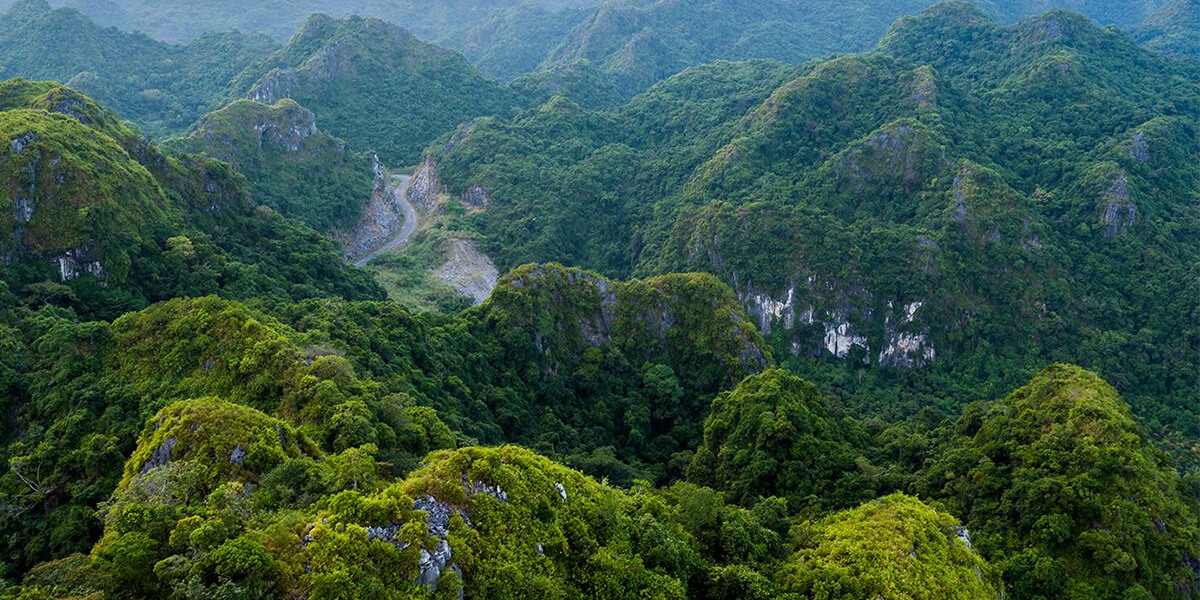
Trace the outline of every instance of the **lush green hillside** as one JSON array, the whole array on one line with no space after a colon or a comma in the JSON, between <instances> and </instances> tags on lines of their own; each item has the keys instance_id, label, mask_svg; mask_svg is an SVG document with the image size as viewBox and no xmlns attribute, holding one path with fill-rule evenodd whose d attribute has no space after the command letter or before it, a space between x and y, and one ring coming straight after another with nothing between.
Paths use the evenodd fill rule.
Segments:
<instances>
[{"instance_id":1,"label":"lush green hillside","mask_svg":"<svg viewBox=\"0 0 1200 600\"><path fill-rule=\"evenodd\" d=\"M945 500L948 509L962 517L978 550L1003 570L1012 598L1162 598L1194 589L1198 578L1192 558L1199 538L1194 498L1182 493L1179 477L1163 454L1149 445L1115 390L1097 376L1076 367L1057 365L1040 372L1031 383L1001 401L969 407L955 424L943 456L927 470L920 485L931 495Z\"/></svg>"},{"instance_id":2,"label":"lush green hillside","mask_svg":"<svg viewBox=\"0 0 1200 600\"><path fill-rule=\"evenodd\" d=\"M313 113L291 100L284 99L271 106L248 100L240 100L203 117L189 137L171 142L173 148L205 155L225 162L247 178L250 191L256 202L269 206L320 231L347 227L355 221L372 191L372 165L369 158L356 153L343 142L319 130Z\"/></svg>"},{"instance_id":3,"label":"lush green hillside","mask_svg":"<svg viewBox=\"0 0 1200 600\"><path fill-rule=\"evenodd\" d=\"M1167 54L1190 57L1200 57L1200 2L1193 0L1173 0L1148 17L1136 31L1137 36L1147 48Z\"/></svg>"},{"instance_id":4,"label":"lush green hillside","mask_svg":"<svg viewBox=\"0 0 1200 600\"><path fill-rule=\"evenodd\" d=\"M43 0L21 0L0 18L0 80L15 77L53 80L65 83L101 101L151 134L161 136L186 130L201 114L224 104L226 86L233 77L278 46L269 38L231 33L216 33L199 37L185 46L168 45L145 36L98 26L74 9L53 9Z\"/></svg>"},{"instance_id":5,"label":"lush green hillside","mask_svg":"<svg viewBox=\"0 0 1200 600\"><path fill-rule=\"evenodd\" d=\"M552 266L522 269L505 282L490 303L452 318L415 318L394 304L320 300L276 304L275 317L217 297L163 302L108 323L83 321L69 311L53 307L20 307L4 311L4 335L20 373L5 377L15 409L2 458L18 467L0 477L0 495L19 511L3 522L5 575L11 578L36 563L87 549L98 531L86 516L122 478L111 462L129 460L123 490L154 456L193 456L210 473L179 473L204 489L183 493L188 498L204 497L226 476L249 482L273 468L299 444L306 455L335 454L351 475L369 466L371 481L406 474L428 451L464 443L519 441L625 485L638 478L668 481L679 476L700 436L700 415L713 395L770 364L752 325L743 320L729 291L711 278L678 276L620 284L583 272ZM312 442L280 442L282 455L271 437L237 437L258 421L227 405L180 408L174 401L212 397L277 416ZM332 482L273 490L270 502L313 502ZM245 424L216 426L197 439L192 410L202 422L210 413ZM205 457L239 447L247 454L232 471ZM132 447L144 420L165 409L143 433L142 450Z\"/></svg>"},{"instance_id":6,"label":"lush green hillside","mask_svg":"<svg viewBox=\"0 0 1200 600\"><path fill-rule=\"evenodd\" d=\"M915 499L897 493L866 504L858 508L834 514L819 523L803 523L792 534L799 539L797 551L784 567L783 588L803 599L918 598L974 599L980 600L1006 597L998 572L973 550L968 533L949 515L934 509Z\"/></svg>"},{"instance_id":7,"label":"lush green hillside","mask_svg":"<svg viewBox=\"0 0 1200 600\"><path fill-rule=\"evenodd\" d=\"M324 129L361 151L374 151L388 164L411 164L419 161L421 149L434 139L473 117L509 112L521 103L513 93L486 79L458 53L420 41L405 30L380 20L354 17L340 21L324 15L315 15L274 55L238 76L232 84L238 93L269 105L288 97L315 112Z\"/></svg>"},{"instance_id":8,"label":"lush green hillside","mask_svg":"<svg viewBox=\"0 0 1200 600\"><path fill-rule=\"evenodd\" d=\"M166 157L155 145L122 124L117 117L78 92L55 84L14 80L0 84L0 130L7 141L0 153L6 183L0 198L4 281L21 302L36 307L46 303L72 307L85 315L110 317L176 296L219 293L230 297L287 300L333 295L362 299L377 298L383 293L368 277L343 265L335 245L310 230L283 219L268 208L256 209L247 191L245 180L223 163L194 156Z\"/></svg>"},{"instance_id":9,"label":"lush green hillside","mask_svg":"<svg viewBox=\"0 0 1200 600\"><path fill-rule=\"evenodd\" d=\"M1123 33L1098 28L1082 18L1057 11L1004 28L967 4L948 4L898 22L876 51L793 68L757 63L722 63L683 72L613 111L588 111L559 98L515 119L475 121L429 151L451 197L480 184L492 199L486 210L468 212L457 220L502 267L552 257L613 273L712 272L731 285L792 368L820 379L828 392L863 411L908 414L929 403L952 410L966 401L1000 394L1049 360L1073 360L1099 370L1128 394L1137 414L1149 423L1195 435L1195 351L1198 259L1196 198L1200 70L1141 50Z\"/></svg>"},{"instance_id":10,"label":"lush green hillside","mask_svg":"<svg viewBox=\"0 0 1200 600\"><path fill-rule=\"evenodd\" d=\"M687 472L688 479L726 492L730 499L746 505L762 497L785 497L791 510L812 514L824 509L850 508L874 496L876 484L863 463L867 436L858 426L830 413L830 408L812 384L779 370L772 370L745 380L735 389L716 397L704 427L704 443L699 447Z\"/></svg>"}]
</instances>

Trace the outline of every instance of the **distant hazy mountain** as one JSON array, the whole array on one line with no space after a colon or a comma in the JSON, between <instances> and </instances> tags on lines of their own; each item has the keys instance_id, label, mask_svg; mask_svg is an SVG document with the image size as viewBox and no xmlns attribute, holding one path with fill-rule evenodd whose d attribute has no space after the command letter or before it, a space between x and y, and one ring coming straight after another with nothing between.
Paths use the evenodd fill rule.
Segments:
<instances>
[{"instance_id":1,"label":"distant hazy mountain","mask_svg":"<svg viewBox=\"0 0 1200 600\"><path fill-rule=\"evenodd\" d=\"M0 78L19 77L52 80L70 84L119 111L122 116L135 121L150 134L161 135L185 130L203 113L224 104L224 94L230 79L277 48L278 44L264 36L233 33L205 34L182 46L166 44L143 35L99 26L74 9L53 9L43 0L20 0L5 14L0 14Z\"/></svg>"},{"instance_id":2,"label":"distant hazy mountain","mask_svg":"<svg viewBox=\"0 0 1200 600\"><path fill-rule=\"evenodd\" d=\"M1183 56L1200 57L1200 0L1173 0L1151 15L1137 31L1137 35L1146 47L1168 54Z\"/></svg>"}]
</instances>

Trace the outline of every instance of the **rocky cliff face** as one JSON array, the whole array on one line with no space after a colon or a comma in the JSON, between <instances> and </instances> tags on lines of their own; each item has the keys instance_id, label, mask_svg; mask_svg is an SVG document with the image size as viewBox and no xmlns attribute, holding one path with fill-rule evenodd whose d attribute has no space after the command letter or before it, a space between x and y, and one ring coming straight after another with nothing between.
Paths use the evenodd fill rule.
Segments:
<instances>
[{"instance_id":1,"label":"rocky cliff face","mask_svg":"<svg viewBox=\"0 0 1200 600\"><path fill-rule=\"evenodd\" d=\"M418 210L425 214L432 214L436 212L442 203L446 201L446 191L437 174L437 165L431 157L426 157L414 174L409 188L407 192L407 198Z\"/></svg>"},{"instance_id":2,"label":"rocky cliff face","mask_svg":"<svg viewBox=\"0 0 1200 600\"><path fill-rule=\"evenodd\" d=\"M749 282L738 296L765 335L782 335L788 340L792 355L816 357L824 355L843 360L848 360L856 349L862 354L862 362L888 368L918 368L932 363L938 354L929 338L929 329L918 320L918 314L925 305L925 301L900 302L890 299L882 313L882 331L874 308L875 298L870 292L856 287L848 294L842 294L833 284L821 282L814 274L803 279L803 284L793 284L778 298L756 290ZM842 298L831 304L822 298ZM876 340L873 353L872 338Z\"/></svg>"},{"instance_id":3,"label":"rocky cliff face","mask_svg":"<svg viewBox=\"0 0 1200 600\"><path fill-rule=\"evenodd\" d=\"M591 272L552 265L524 265L503 278L484 307L516 326L530 331L534 347L552 369L576 361L586 348L620 342L631 357L654 362L666 361L681 377L692 371L711 369L713 365L726 374L730 385L773 364L771 356L758 331L747 319L729 288L712 276L699 274L671 275L626 282L613 282Z\"/></svg>"},{"instance_id":4,"label":"rocky cliff face","mask_svg":"<svg viewBox=\"0 0 1200 600\"><path fill-rule=\"evenodd\" d=\"M247 148L238 147L244 145L282 153L296 153L307 147L306 140L319 134L314 113L291 100L283 99L269 104L245 101L236 102L201 119L190 138L206 142L206 148L214 157L237 166L248 159ZM344 155L345 146L339 142L340 153ZM239 139L247 135L251 138L246 140Z\"/></svg>"},{"instance_id":5,"label":"rocky cliff face","mask_svg":"<svg viewBox=\"0 0 1200 600\"><path fill-rule=\"evenodd\" d=\"M374 157L372 164L374 179L373 190L370 199L357 223L348 231L338 234L338 238L344 249L344 255L348 262L355 262L389 240L403 225L404 213L398 196L400 192L386 170L379 161L378 157Z\"/></svg>"},{"instance_id":6,"label":"rocky cliff face","mask_svg":"<svg viewBox=\"0 0 1200 600\"><path fill-rule=\"evenodd\" d=\"M1105 226L1105 234L1109 239L1125 235L1138 219L1137 209L1131 199L1128 179L1123 173L1115 176L1111 184L1103 194L1103 205L1101 219Z\"/></svg>"}]
</instances>

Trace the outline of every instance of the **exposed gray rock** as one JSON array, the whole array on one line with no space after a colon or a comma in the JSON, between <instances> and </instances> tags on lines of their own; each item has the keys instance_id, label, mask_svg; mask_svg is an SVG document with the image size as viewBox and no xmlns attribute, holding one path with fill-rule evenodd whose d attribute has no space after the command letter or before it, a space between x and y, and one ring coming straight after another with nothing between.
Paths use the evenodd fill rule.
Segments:
<instances>
[{"instance_id":1,"label":"exposed gray rock","mask_svg":"<svg viewBox=\"0 0 1200 600\"><path fill-rule=\"evenodd\" d=\"M77 248L66 251L58 260L61 280L65 282L75 280L85 274L91 274L100 280L100 285L104 288L106 274L101 261L82 248Z\"/></svg>"},{"instance_id":2,"label":"exposed gray rock","mask_svg":"<svg viewBox=\"0 0 1200 600\"><path fill-rule=\"evenodd\" d=\"M910 125L892 125L873 134L863 143L849 151L841 160L841 166L852 187L861 188L872 181L891 180L900 175L905 186L915 186L921 179L916 169L922 158L916 132Z\"/></svg>"},{"instance_id":3,"label":"exposed gray rock","mask_svg":"<svg viewBox=\"0 0 1200 600\"><path fill-rule=\"evenodd\" d=\"M936 357L936 351L928 341L926 331L917 332L911 331L918 311L924 306L924 302L913 302L904 306L903 313L898 320L892 313L885 318L884 346L879 355L879 363L882 368L919 368L933 362ZM889 309L893 309L896 303L888 302Z\"/></svg>"},{"instance_id":4,"label":"exposed gray rock","mask_svg":"<svg viewBox=\"0 0 1200 600\"><path fill-rule=\"evenodd\" d=\"M1150 149L1143 132L1136 132L1126 145L1126 151L1129 157L1142 164L1147 164L1150 160Z\"/></svg>"},{"instance_id":5,"label":"exposed gray rock","mask_svg":"<svg viewBox=\"0 0 1200 600\"><path fill-rule=\"evenodd\" d=\"M1109 238L1125 235L1130 227L1136 224L1138 216L1136 207L1131 200L1127 177L1122 173L1116 177L1111 186L1104 192L1105 207L1101 218L1106 226L1105 234Z\"/></svg>"},{"instance_id":6,"label":"exposed gray rock","mask_svg":"<svg viewBox=\"0 0 1200 600\"><path fill-rule=\"evenodd\" d=\"M474 130L477 126L480 120L477 118L460 127L447 141L444 146L444 152L448 154L460 143L466 139Z\"/></svg>"},{"instance_id":7,"label":"exposed gray rock","mask_svg":"<svg viewBox=\"0 0 1200 600\"><path fill-rule=\"evenodd\" d=\"M22 153L29 145L39 140L38 136L33 132L29 132L10 141L10 145L13 151L18 154Z\"/></svg>"},{"instance_id":8,"label":"exposed gray rock","mask_svg":"<svg viewBox=\"0 0 1200 600\"><path fill-rule=\"evenodd\" d=\"M79 94L69 89L65 89L60 92L61 96L54 104L49 107L50 112L66 115L74 118L84 125L91 125L91 120L86 113L87 106L85 101Z\"/></svg>"},{"instance_id":9,"label":"exposed gray rock","mask_svg":"<svg viewBox=\"0 0 1200 600\"><path fill-rule=\"evenodd\" d=\"M474 495L483 494L496 498L502 502L507 503L508 499L507 493L498 485L490 485L484 482L470 480L465 473L462 477L464 489L467 493L468 498Z\"/></svg>"},{"instance_id":10,"label":"exposed gray rock","mask_svg":"<svg viewBox=\"0 0 1200 600\"><path fill-rule=\"evenodd\" d=\"M955 528L955 534L958 539L964 542L968 550L974 551L969 532L965 527L960 526Z\"/></svg>"},{"instance_id":11,"label":"exposed gray rock","mask_svg":"<svg viewBox=\"0 0 1200 600\"><path fill-rule=\"evenodd\" d=\"M462 239L451 242L451 256L449 261L434 271L435 276L455 289L460 293L472 299L474 305L482 304L492 293L500 276L498 269L490 258L478 250L473 240Z\"/></svg>"},{"instance_id":12,"label":"exposed gray rock","mask_svg":"<svg viewBox=\"0 0 1200 600\"><path fill-rule=\"evenodd\" d=\"M955 205L951 213L950 217L954 222L961 223L966 221L968 214L968 209L965 203L965 195L964 186L971 173L969 168L965 167L956 175L951 186L951 190L955 201Z\"/></svg>"},{"instance_id":13,"label":"exposed gray rock","mask_svg":"<svg viewBox=\"0 0 1200 600\"><path fill-rule=\"evenodd\" d=\"M236 445L231 454L230 463L239 466L243 466L246 455L246 452L242 448L240 444Z\"/></svg>"},{"instance_id":14,"label":"exposed gray rock","mask_svg":"<svg viewBox=\"0 0 1200 600\"><path fill-rule=\"evenodd\" d=\"M18 223L28 223L32 218L35 206L35 202L32 196L29 192L30 190L22 189L17 192L14 199L14 217Z\"/></svg>"},{"instance_id":15,"label":"exposed gray rock","mask_svg":"<svg viewBox=\"0 0 1200 600\"><path fill-rule=\"evenodd\" d=\"M418 569L417 584L428 587L432 591L436 591L437 583L452 558L452 551L447 540L451 518L455 513L460 514L469 527L470 522L466 511L426 495L414 501L413 509L427 512L426 524L430 535L438 541L433 553L422 547ZM373 539L379 539L395 544L399 526L394 524L382 527L368 528L367 535ZM462 572L456 565L448 568L462 578Z\"/></svg>"},{"instance_id":16,"label":"exposed gray rock","mask_svg":"<svg viewBox=\"0 0 1200 600\"><path fill-rule=\"evenodd\" d=\"M917 102L919 108L926 109L938 108L938 89L934 77L934 73L931 67L923 66L916 71L916 79L914 83L913 99Z\"/></svg>"},{"instance_id":17,"label":"exposed gray rock","mask_svg":"<svg viewBox=\"0 0 1200 600\"><path fill-rule=\"evenodd\" d=\"M468 207L478 209L485 209L491 202L491 197L485 188L478 184L474 184L467 189L462 196L462 200Z\"/></svg>"},{"instance_id":18,"label":"exposed gray rock","mask_svg":"<svg viewBox=\"0 0 1200 600\"><path fill-rule=\"evenodd\" d=\"M848 309L840 309L829 313L830 320L824 324L825 330L824 347L830 354L840 359L846 359L854 346L859 346L865 349L869 355L865 359L869 361L870 346L866 337L856 332L855 328L848 320Z\"/></svg>"},{"instance_id":19,"label":"exposed gray rock","mask_svg":"<svg viewBox=\"0 0 1200 600\"><path fill-rule=\"evenodd\" d=\"M433 553L421 548L421 556L418 567L419 571L417 584L436 590L438 580L452 557L450 546L445 539L441 539Z\"/></svg>"},{"instance_id":20,"label":"exposed gray rock","mask_svg":"<svg viewBox=\"0 0 1200 600\"><path fill-rule=\"evenodd\" d=\"M401 528L398 524L387 525L375 527L371 526L365 527L369 540L378 540L389 543L395 543L395 538Z\"/></svg>"},{"instance_id":21,"label":"exposed gray rock","mask_svg":"<svg viewBox=\"0 0 1200 600\"><path fill-rule=\"evenodd\" d=\"M444 538L449 535L449 526L453 514L458 513L469 524L468 513L447 503L441 502L431 496L427 495L414 500L413 509L426 512L427 516L426 522L430 535L437 537Z\"/></svg>"},{"instance_id":22,"label":"exposed gray rock","mask_svg":"<svg viewBox=\"0 0 1200 600\"><path fill-rule=\"evenodd\" d=\"M170 462L172 456L173 448L177 446L178 441L175 436L169 436L152 454L150 460L142 467L141 474L145 474L157 468L164 466Z\"/></svg>"},{"instance_id":23,"label":"exposed gray rock","mask_svg":"<svg viewBox=\"0 0 1200 600\"><path fill-rule=\"evenodd\" d=\"M370 254L372 250L387 242L404 224L404 211L397 195L398 190L393 185L387 172L376 155L372 161L374 184L371 198L364 210L361 218L352 229L338 236L345 250L343 255L352 262Z\"/></svg>"},{"instance_id":24,"label":"exposed gray rock","mask_svg":"<svg viewBox=\"0 0 1200 600\"><path fill-rule=\"evenodd\" d=\"M428 156L422 163L414 175L407 191L407 199L421 211L427 214L433 214L444 200L445 189L438 178L436 163Z\"/></svg>"},{"instance_id":25,"label":"exposed gray rock","mask_svg":"<svg viewBox=\"0 0 1200 600\"><path fill-rule=\"evenodd\" d=\"M248 99L272 105L282 99L291 97L293 90L298 84L299 80L295 71L291 69L274 69L261 78L253 87L247 96Z\"/></svg>"}]
</instances>

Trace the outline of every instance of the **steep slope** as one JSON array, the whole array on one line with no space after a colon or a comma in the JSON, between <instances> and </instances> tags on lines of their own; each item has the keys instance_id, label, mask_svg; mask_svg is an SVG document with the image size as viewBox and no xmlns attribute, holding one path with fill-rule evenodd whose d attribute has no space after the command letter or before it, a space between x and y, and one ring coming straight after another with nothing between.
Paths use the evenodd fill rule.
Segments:
<instances>
[{"instance_id":1,"label":"steep slope","mask_svg":"<svg viewBox=\"0 0 1200 600\"><path fill-rule=\"evenodd\" d=\"M520 104L517 98L509 91L483 78L463 57L451 51L420 41L403 29L380 20L354 17L340 21L318 14L309 19L284 47L263 63L239 75L232 85L249 99L271 105L288 97L314 112L326 130L362 151L375 151L386 164L412 164L418 162L421 149L438 136L475 117L506 112Z\"/></svg>"},{"instance_id":2,"label":"steep slope","mask_svg":"<svg viewBox=\"0 0 1200 600\"><path fill-rule=\"evenodd\" d=\"M32 110L9 110L0 115L0 137L9 141L0 160L5 185L0 235L4 240L5 263L27 258L55 262L64 281L75 279L84 271L117 285L127 281L132 258L143 244L150 244L169 230L173 211L150 173L133 159L111 138L100 134L71 116Z\"/></svg>"},{"instance_id":3,"label":"steep slope","mask_svg":"<svg viewBox=\"0 0 1200 600\"><path fill-rule=\"evenodd\" d=\"M1128 36L1068 13L1053 12L1006 27L966 3L951 3L899 21L874 52L791 68L753 63L726 63L685 71L614 111L588 111L559 98L511 121L492 119L472 123L430 150L443 186L454 197L480 185L489 195L487 207L457 220L501 266L553 257L612 273L711 272L730 283L757 323L804 374L844 372L866 367L889 376L868 385L913 391L909 376L940 391L883 404L847 378L830 391L864 410L911 411L929 403L947 406L1002 393L1046 360L1076 360L1119 382L1142 418L1194 433L1188 399L1200 385L1187 366L1196 360L1194 308L1200 300L1196 281L1198 216L1193 202L1200 180L1194 161L1200 150L1200 72L1191 64L1167 59L1137 47ZM1129 353L1161 356L1164 362L1122 360Z\"/></svg>"},{"instance_id":4,"label":"steep slope","mask_svg":"<svg viewBox=\"0 0 1200 600\"><path fill-rule=\"evenodd\" d=\"M372 194L372 167L370 159L348 149L345 143L319 130L313 112L286 98L271 106L247 100L237 101L217 111L205 115L186 139L176 140L169 146L183 151L203 154L228 163L247 178L251 193L257 202L271 207L320 231L345 228L355 221L362 206Z\"/></svg>"},{"instance_id":5,"label":"steep slope","mask_svg":"<svg viewBox=\"0 0 1200 600\"><path fill-rule=\"evenodd\" d=\"M3 116L5 144L0 158L8 175L2 201L5 208L2 223L5 281L25 302L36 306L53 299L92 316L113 316L174 295L220 293L233 297L268 296L291 299L336 294L360 298L376 298L383 292L362 274L344 267L333 244L265 209L256 211L242 179L223 163L190 155L166 156L157 146L123 125L117 117L78 92L55 84L15 80L0 84L0 110Z\"/></svg>"},{"instance_id":6,"label":"steep slope","mask_svg":"<svg viewBox=\"0 0 1200 600\"><path fill-rule=\"evenodd\" d=\"M161 136L182 131L206 111L218 107L230 79L275 49L278 45L269 38L230 33L204 35L185 46L168 45L145 36L98 26L74 9L53 9L43 0L20 0L6 15L0 15L0 80L17 77L62 81L106 104L153 135Z\"/></svg>"},{"instance_id":7,"label":"steep slope","mask_svg":"<svg viewBox=\"0 0 1200 600\"><path fill-rule=\"evenodd\" d=\"M962 516L976 546L985 557L993 557L1004 572L1011 597L1018 600L1037 598L1096 599L1187 597L1194 594L1200 577L1193 557L1200 537L1196 514L1180 487L1180 479L1163 454L1152 448L1116 391L1094 374L1075 367L1056 365L1041 372L1027 385L1000 401L969 407L953 427L952 441L925 475L924 492L944 500L951 511Z\"/></svg>"},{"instance_id":8,"label":"steep slope","mask_svg":"<svg viewBox=\"0 0 1200 600\"><path fill-rule=\"evenodd\" d=\"M1134 33L1147 48L1170 55L1193 57L1200 57L1200 3L1195 0L1172 0L1148 17Z\"/></svg>"}]
</instances>

